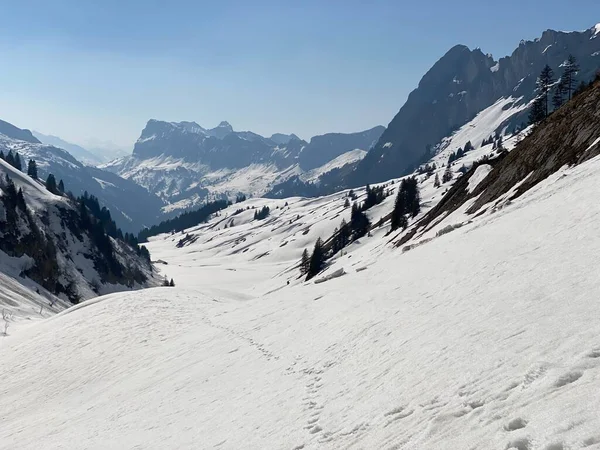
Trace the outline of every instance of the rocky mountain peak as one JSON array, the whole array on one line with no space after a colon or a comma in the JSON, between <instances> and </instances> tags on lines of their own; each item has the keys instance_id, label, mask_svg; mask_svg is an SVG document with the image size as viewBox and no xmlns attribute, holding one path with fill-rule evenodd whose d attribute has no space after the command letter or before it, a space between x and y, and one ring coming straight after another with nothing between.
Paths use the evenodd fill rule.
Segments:
<instances>
[{"instance_id":1,"label":"rocky mountain peak","mask_svg":"<svg viewBox=\"0 0 600 450\"><path fill-rule=\"evenodd\" d=\"M234 131L232 126L226 121L222 121L218 126L212 129L207 130L207 134L210 136L216 137L218 139L222 139L226 136Z\"/></svg>"},{"instance_id":2,"label":"rocky mountain peak","mask_svg":"<svg viewBox=\"0 0 600 450\"><path fill-rule=\"evenodd\" d=\"M523 105L534 97L535 82L543 67L548 64L558 76L562 71L561 66L571 53L580 64L579 80L590 80L600 65L600 39L595 39L600 33L600 27L593 27L585 31L568 33L547 29L539 38L532 41L522 41L510 56L502 58L497 62L479 49L471 50L463 45L455 45L425 74L419 84L393 119L375 146L341 185L352 187L385 180L406 174L431 156L430 149L454 131L501 98L513 97ZM513 126L526 120L527 111L523 111L506 124Z\"/></svg>"}]
</instances>

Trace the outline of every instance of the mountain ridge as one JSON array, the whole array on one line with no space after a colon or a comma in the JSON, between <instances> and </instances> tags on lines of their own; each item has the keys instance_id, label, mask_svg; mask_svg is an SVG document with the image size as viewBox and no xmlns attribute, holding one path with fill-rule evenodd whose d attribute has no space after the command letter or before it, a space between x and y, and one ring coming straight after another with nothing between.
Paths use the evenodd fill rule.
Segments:
<instances>
[{"instance_id":1,"label":"mountain ridge","mask_svg":"<svg viewBox=\"0 0 600 450\"><path fill-rule=\"evenodd\" d=\"M472 119L475 115L501 98L512 96L525 105L532 99L537 76L545 64L549 64L558 76L561 71L560 67L569 54L574 54L581 67L577 78L586 81L591 79L600 65L600 40L595 27L583 31L563 32L546 29L539 38L530 41L522 40L512 53L497 60L485 54L478 48L472 50L463 45L455 45L429 69L390 123L375 146L357 166L355 170L340 180L338 184L347 187L382 181L408 173L431 156L435 146L456 129ZM521 111L505 123L504 127L513 127L527 121L527 111Z\"/></svg>"},{"instance_id":2,"label":"mountain ridge","mask_svg":"<svg viewBox=\"0 0 600 450\"><path fill-rule=\"evenodd\" d=\"M379 126L356 133L331 133L314 137L308 142L300 139L295 135L274 134L276 140L248 131L234 131L229 122L222 122L217 128L207 129L194 122L170 122L151 119L147 123L135 144L132 155L100 166L106 169L132 180L154 193L171 205L165 209L170 211L190 208L208 199L228 197L233 200L238 193L256 196L264 195L273 185L294 176L301 176L328 164L334 160L341 164L355 161L364 155L356 152L346 158L340 158L343 154L357 150L368 150L382 133L385 127Z\"/></svg>"}]
</instances>

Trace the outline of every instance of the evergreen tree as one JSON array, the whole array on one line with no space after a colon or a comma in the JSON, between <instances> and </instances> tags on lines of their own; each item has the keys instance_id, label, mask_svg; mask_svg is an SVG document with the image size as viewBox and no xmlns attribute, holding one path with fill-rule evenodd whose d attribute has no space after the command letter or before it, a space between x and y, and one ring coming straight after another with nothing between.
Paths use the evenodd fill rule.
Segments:
<instances>
[{"instance_id":1,"label":"evergreen tree","mask_svg":"<svg viewBox=\"0 0 600 450\"><path fill-rule=\"evenodd\" d=\"M499 152L501 152L505 150L503 143L503 139L502 135L500 135L497 140L496 143L496 147Z\"/></svg>"},{"instance_id":2,"label":"evergreen tree","mask_svg":"<svg viewBox=\"0 0 600 450\"><path fill-rule=\"evenodd\" d=\"M546 65L540 74L537 81L538 95L543 98L544 114L544 118L548 116L549 110L549 92L554 81L553 75L554 75L553 71L548 64Z\"/></svg>"},{"instance_id":3,"label":"evergreen tree","mask_svg":"<svg viewBox=\"0 0 600 450\"><path fill-rule=\"evenodd\" d=\"M26 211L26 206L24 197L23 192L21 188L18 189L16 200L16 206L22 210L22 211Z\"/></svg>"},{"instance_id":4,"label":"evergreen tree","mask_svg":"<svg viewBox=\"0 0 600 450\"><path fill-rule=\"evenodd\" d=\"M46 181L46 187L48 191L54 194L58 194L56 182L55 178L53 174L49 174Z\"/></svg>"},{"instance_id":5,"label":"evergreen tree","mask_svg":"<svg viewBox=\"0 0 600 450\"><path fill-rule=\"evenodd\" d=\"M9 150L8 154L6 156L6 162L12 166L14 167L15 162L14 160L14 156L12 150Z\"/></svg>"},{"instance_id":6,"label":"evergreen tree","mask_svg":"<svg viewBox=\"0 0 600 450\"><path fill-rule=\"evenodd\" d=\"M574 91L576 83L575 77L580 68L575 57L570 54L567 60L564 65L564 70L561 79L565 81L563 81L565 93L567 94L567 99L570 100Z\"/></svg>"},{"instance_id":7,"label":"evergreen tree","mask_svg":"<svg viewBox=\"0 0 600 450\"><path fill-rule=\"evenodd\" d=\"M543 97L537 97L534 101L530 109L529 116L529 125L535 125L542 121L545 118L544 111Z\"/></svg>"},{"instance_id":8,"label":"evergreen tree","mask_svg":"<svg viewBox=\"0 0 600 450\"><path fill-rule=\"evenodd\" d=\"M79 216L81 227L81 228L86 230L90 229L91 224L87 208L83 200L81 200L79 206Z\"/></svg>"},{"instance_id":9,"label":"evergreen tree","mask_svg":"<svg viewBox=\"0 0 600 450\"><path fill-rule=\"evenodd\" d=\"M37 165L35 161L36 160L30 159L28 165L28 172L27 172L30 177L34 179L38 179L38 176Z\"/></svg>"},{"instance_id":10,"label":"evergreen tree","mask_svg":"<svg viewBox=\"0 0 600 450\"><path fill-rule=\"evenodd\" d=\"M439 177L440 176L436 173L434 181L434 187L439 188L441 185Z\"/></svg>"},{"instance_id":11,"label":"evergreen tree","mask_svg":"<svg viewBox=\"0 0 600 450\"><path fill-rule=\"evenodd\" d=\"M367 216L358 207L356 203L354 203L352 208L350 226L353 235L353 239L358 239L367 234L370 226L370 222Z\"/></svg>"},{"instance_id":12,"label":"evergreen tree","mask_svg":"<svg viewBox=\"0 0 600 450\"><path fill-rule=\"evenodd\" d=\"M169 281L169 286L172 287L176 286L175 285L174 281L171 277L170 283Z\"/></svg>"},{"instance_id":13,"label":"evergreen tree","mask_svg":"<svg viewBox=\"0 0 600 450\"><path fill-rule=\"evenodd\" d=\"M405 190L406 204L407 212L414 218L419 214L420 210L420 196L417 179L414 177L406 179Z\"/></svg>"},{"instance_id":14,"label":"evergreen tree","mask_svg":"<svg viewBox=\"0 0 600 450\"><path fill-rule=\"evenodd\" d=\"M14 159L14 166L17 170L22 171L22 164L20 156L18 152L15 152Z\"/></svg>"},{"instance_id":15,"label":"evergreen tree","mask_svg":"<svg viewBox=\"0 0 600 450\"><path fill-rule=\"evenodd\" d=\"M140 245L140 256L141 256L148 262L152 261L151 260L151 257L149 252L147 248L146 247L142 245L141 247ZM121 236L121 240L123 240L122 234ZM120 232L121 232L120 228L119 231Z\"/></svg>"},{"instance_id":16,"label":"evergreen tree","mask_svg":"<svg viewBox=\"0 0 600 450\"><path fill-rule=\"evenodd\" d=\"M58 186L58 190L60 193L64 193L65 188L62 178L59 182Z\"/></svg>"},{"instance_id":17,"label":"evergreen tree","mask_svg":"<svg viewBox=\"0 0 600 450\"><path fill-rule=\"evenodd\" d=\"M5 160L6 160L6 158L3 151L1 149L0 152L0 159Z\"/></svg>"},{"instance_id":18,"label":"evergreen tree","mask_svg":"<svg viewBox=\"0 0 600 450\"><path fill-rule=\"evenodd\" d=\"M344 204L344 208L348 208L350 205L348 197L346 197Z\"/></svg>"},{"instance_id":19,"label":"evergreen tree","mask_svg":"<svg viewBox=\"0 0 600 450\"><path fill-rule=\"evenodd\" d=\"M397 195L391 217L391 227L392 231L393 231L399 228L405 229L408 225L408 222L405 216L408 210L408 204L406 196L406 179L403 179Z\"/></svg>"},{"instance_id":20,"label":"evergreen tree","mask_svg":"<svg viewBox=\"0 0 600 450\"><path fill-rule=\"evenodd\" d=\"M345 219L342 219L342 221L340 225L339 234L341 248L345 247L350 242L351 232L350 228Z\"/></svg>"},{"instance_id":21,"label":"evergreen tree","mask_svg":"<svg viewBox=\"0 0 600 450\"><path fill-rule=\"evenodd\" d=\"M446 183L452 180L453 178L452 170L451 169L450 165L447 165L446 169L443 175L442 180L443 183Z\"/></svg>"},{"instance_id":22,"label":"evergreen tree","mask_svg":"<svg viewBox=\"0 0 600 450\"><path fill-rule=\"evenodd\" d=\"M566 91L566 87L562 79L561 79L555 88L554 93L552 97L553 110L556 110L560 108L564 102L564 98Z\"/></svg>"},{"instance_id":23,"label":"evergreen tree","mask_svg":"<svg viewBox=\"0 0 600 450\"><path fill-rule=\"evenodd\" d=\"M411 177L403 180L399 189L394 208L392 212L391 221L391 225L392 231L398 228L405 228L409 225L406 216L408 214L415 218L420 212L420 194L416 177Z\"/></svg>"},{"instance_id":24,"label":"evergreen tree","mask_svg":"<svg viewBox=\"0 0 600 450\"><path fill-rule=\"evenodd\" d=\"M313 277L321 271L323 267L325 260L325 256L323 246L323 244L319 236L316 242L310 260L309 266L309 270L307 276L307 280Z\"/></svg>"},{"instance_id":25,"label":"evergreen tree","mask_svg":"<svg viewBox=\"0 0 600 450\"><path fill-rule=\"evenodd\" d=\"M465 144L464 149L464 153L468 153L466 152L473 150L474 148L470 140Z\"/></svg>"},{"instance_id":26,"label":"evergreen tree","mask_svg":"<svg viewBox=\"0 0 600 450\"><path fill-rule=\"evenodd\" d=\"M310 266L310 257L306 248L304 250L302 254L300 265L300 272L302 276L306 275L308 273Z\"/></svg>"}]
</instances>

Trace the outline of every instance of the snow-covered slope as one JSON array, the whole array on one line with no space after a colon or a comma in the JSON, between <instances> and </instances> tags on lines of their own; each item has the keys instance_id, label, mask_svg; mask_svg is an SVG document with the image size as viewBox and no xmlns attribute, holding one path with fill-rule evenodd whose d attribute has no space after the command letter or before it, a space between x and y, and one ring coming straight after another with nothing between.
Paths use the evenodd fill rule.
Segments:
<instances>
[{"instance_id":1,"label":"snow-covered slope","mask_svg":"<svg viewBox=\"0 0 600 450\"><path fill-rule=\"evenodd\" d=\"M64 305L59 299L75 303L98 295L115 291L152 286L158 284L151 264L136 254L136 250L119 239L112 239L106 235L102 226L89 217L87 208L82 208L66 196L54 194L48 191L42 182L32 178L0 159L0 272L15 280L11 282L3 278L0 282L3 286L21 286L17 290L20 296L27 299L27 310L30 304L41 301L40 295L46 299L45 306ZM10 301L8 292L1 303L9 312L18 314L24 307L23 302L14 299ZM37 292L38 296L20 294L26 287ZM86 222L83 221L82 211L86 212ZM10 290L3 287L0 292Z\"/></svg>"},{"instance_id":2,"label":"snow-covered slope","mask_svg":"<svg viewBox=\"0 0 600 450\"><path fill-rule=\"evenodd\" d=\"M339 156L322 166L302 174L300 177L303 181L317 182L320 176L334 169L343 167L348 164L352 164L357 162L364 158L367 153L367 150L356 149L347 152Z\"/></svg>"},{"instance_id":3,"label":"snow-covered slope","mask_svg":"<svg viewBox=\"0 0 600 450\"><path fill-rule=\"evenodd\" d=\"M137 233L143 226L150 226L158 221L164 202L144 188L129 180L124 179L113 173L93 167L89 167L84 165L65 150L49 145L17 139L0 134L0 149L6 154L11 151L20 153L25 169L29 159L34 159L38 165L39 176L45 180L49 173L54 174L57 180L63 179L67 191L71 191L76 195L82 195L85 191L99 198L100 202L110 210L118 224L126 231Z\"/></svg>"},{"instance_id":4,"label":"snow-covered slope","mask_svg":"<svg viewBox=\"0 0 600 450\"><path fill-rule=\"evenodd\" d=\"M176 287L107 296L70 310L35 327L24 328L2 340L0 356L3 383L0 387L1 442L8 448L93 448L253 448L517 449L540 450L600 448L600 345L596 301L600 291L597 273L600 159L596 158L542 182L508 206L407 252L386 245L379 235L363 239L334 263L349 273L323 283L299 283L292 264L314 235L326 233L337 220L342 198L334 196L316 200L252 200L248 206L271 205L273 216L261 222L250 221L251 210L231 217L220 216L198 229L198 241L177 248L181 235L157 237L150 245L154 255L168 263L162 270L177 281ZM231 218L239 225L222 229Z\"/></svg>"}]
</instances>

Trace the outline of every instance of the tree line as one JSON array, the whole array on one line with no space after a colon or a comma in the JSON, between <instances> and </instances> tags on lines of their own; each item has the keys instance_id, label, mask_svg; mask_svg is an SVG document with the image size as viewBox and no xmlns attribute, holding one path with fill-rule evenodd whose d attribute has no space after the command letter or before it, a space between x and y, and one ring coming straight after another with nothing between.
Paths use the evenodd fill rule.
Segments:
<instances>
[{"instance_id":1,"label":"tree line","mask_svg":"<svg viewBox=\"0 0 600 450\"><path fill-rule=\"evenodd\" d=\"M89 232L93 242L110 263L110 268L117 276L121 275L121 266L114 258L112 244L109 237L123 242L130 246L140 256L150 263L150 254L146 247L140 246L134 235L124 234L112 219L110 212L106 207L101 207L98 198L85 191L83 195L76 198L70 193L66 196L76 203L79 211L81 228ZM7 173L6 178L7 199L10 205L14 205L25 212L27 211L24 197L21 187L18 192ZM57 183L54 175L50 173L46 179L45 186L48 191L55 195L65 195L65 186L62 179ZM16 169L22 170L21 158L18 152L9 151L6 156L0 150L0 157ZM27 173L33 180L39 180L36 160L30 159L27 168Z\"/></svg>"},{"instance_id":2,"label":"tree line","mask_svg":"<svg viewBox=\"0 0 600 450\"><path fill-rule=\"evenodd\" d=\"M351 243L368 234L372 224L365 212L373 206L382 202L390 193L385 191L387 184L373 188L366 186L367 193L365 201L359 205L356 201L352 205L350 223L343 219L339 227L335 230L328 247L319 236L311 253L305 248L302 254L300 264L300 274L309 280L323 270L327 259L333 256ZM408 216L415 217L420 213L420 194L416 177L402 179L391 216L391 231L401 228L405 229L408 224ZM355 198L353 190L348 193L344 206L349 206L349 198Z\"/></svg>"},{"instance_id":3,"label":"tree line","mask_svg":"<svg viewBox=\"0 0 600 450\"><path fill-rule=\"evenodd\" d=\"M139 242L146 242L149 237L163 233L178 232L197 225L204 222L209 219L211 215L231 205L231 202L226 200L219 200L207 203L195 211L187 211L178 215L174 218L165 220L158 224L140 231L137 238Z\"/></svg>"}]
</instances>

